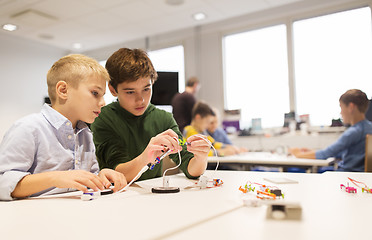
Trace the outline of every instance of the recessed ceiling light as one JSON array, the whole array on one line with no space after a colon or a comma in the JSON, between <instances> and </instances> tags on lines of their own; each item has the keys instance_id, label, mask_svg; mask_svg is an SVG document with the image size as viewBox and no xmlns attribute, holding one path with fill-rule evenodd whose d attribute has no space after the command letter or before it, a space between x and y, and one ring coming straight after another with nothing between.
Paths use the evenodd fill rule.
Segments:
<instances>
[{"instance_id":1,"label":"recessed ceiling light","mask_svg":"<svg viewBox=\"0 0 372 240\"><path fill-rule=\"evenodd\" d=\"M13 31L17 30L17 26L13 24L4 24L2 27L3 29L9 31Z\"/></svg>"},{"instance_id":2,"label":"recessed ceiling light","mask_svg":"<svg viewBox=\"0 0 372 240\"><path fill-rule=\"evenodd\" d=\"M80 43L73 43L72 46L74 49L81 49L82 48L82 44Z\"/></svg>"},{"instance_id":3,"label":"recessed ceiling light","mask_svg":"<svg viewBox=\"0 0 372 240\"><path fill-rule=\"evenodd\" d=\"M201 12L193 14L193 18L198 21L202 20L206 18L206 14L205 14Z\"/></svg>"}]
</instances>

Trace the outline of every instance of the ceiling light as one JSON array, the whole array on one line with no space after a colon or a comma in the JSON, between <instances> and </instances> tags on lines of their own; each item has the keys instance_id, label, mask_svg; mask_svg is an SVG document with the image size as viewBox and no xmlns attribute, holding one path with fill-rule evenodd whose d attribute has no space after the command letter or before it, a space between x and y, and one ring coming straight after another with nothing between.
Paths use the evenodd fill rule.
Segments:
<instances>
[{"instance_id":1,"label":"ceiling light","mask_svg":"<svg viewBox=\"0 0 372 240\"><path fill-rule=\"evenodd\" d=\"M73 43L72 46L74 49L81 49L82 48L82 44L80 43Z\"/></svg>"},{"instance_id":2,"label":"ceiling light","mask_svg":"<svg viewBox=\"0 0 372 240\"><path fill-rule=\"evenodd\" d=\"M206 14L205 14L201 12L193 14L193 18L198 21L202 20L206 18Z\"/></svg>"},{"instance_id":3,"label":"ceiling light","mask_svg":"<svg viewBox=\"0 0 372 240\"><path fill-rule=\"evenodd\" d=\"M13 24L4 24L2 27L3 29L9 31L13 31L17 30L17 26Z\"/></svg>"}]
</instances>

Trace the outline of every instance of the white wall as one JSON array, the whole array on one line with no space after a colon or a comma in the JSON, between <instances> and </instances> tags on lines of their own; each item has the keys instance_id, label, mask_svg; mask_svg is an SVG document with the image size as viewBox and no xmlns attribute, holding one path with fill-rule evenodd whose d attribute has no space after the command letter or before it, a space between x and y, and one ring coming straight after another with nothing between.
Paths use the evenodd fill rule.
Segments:
<instances>
[{"instance_id":1,"label":"white wall","mask_svg":"<svg viewBox=\"0 0 372 240\"><path fill-rule=\"evenodd\" d=\"M200 77L202 87L197 97L216 107L222 112L224 108L223 68L222 39L224 35L287 22L291 20L314 16L342 10L364 6L371 4L371 0L305 0L292 5L278 8L258 13L243 16L221 22L198 27L181 30L149 37L147 47L145 39L141 39L87 52L85 54L98 60L105 60L115 51L121 47L138 48L153 50L183 44L185 51L185 65L186 79L192 76ZM52 47L0 33L0 112L0 138L15 120L30 113L39 112L43 99L47 95L46 74L51 65L57 60L68 53L64 50Z\"/></svg>"},{"instance_id":2,"label":"white wall","mask_svg":"<svg viewBox=\"0 0 372 240\"><path fill-rule=\"evenodd\" d=\"M305 0L291 5L280 7L257 13L251 14L220 22L192 28L172 32L149 37L147 47L146 44L146 39L141 39L84 53L99 60L105 60L115 51L122 47L137 48L141 48L147 50L154 50L183 44L185 52L185 69L186 79L192 76L197 76L201 80L202 86L197 96L198 99L204 100L222 112L224 108L223 56L222 43L223 36L228 34L250 30L278 24L284 24L295 19L301 19L344 10L371 5L371 0ZM291 108L295 108L294 103L295 93L291 91ZM293 73L290 74L289 84L293 84Z\"/></svg>"},{"instance_id":3,"label":"white wall","mask_svg":"<svg viewBox=\"0 0 372 240\"><path fill-rule=\"evenodd\" d=\"M30 113L39 112L47 92L46 76L47 72L54 62L67 53L65 50L59 49L16 37L9 36L9 35L0 33L0 141L4 134L14 121Z\"/></svg>"}]
</instances>

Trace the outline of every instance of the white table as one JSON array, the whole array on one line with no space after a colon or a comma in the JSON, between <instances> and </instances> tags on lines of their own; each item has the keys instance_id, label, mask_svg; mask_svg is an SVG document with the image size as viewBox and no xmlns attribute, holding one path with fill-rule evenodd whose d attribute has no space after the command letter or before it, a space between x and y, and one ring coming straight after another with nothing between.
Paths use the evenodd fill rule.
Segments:
<instances>
[{"instance_id":1,"label":"white table","mask_svg":"<svg viewBox=\"0 0 372 240\"><path fill-rule=\"evenodd\" d=\"M317 159L306 159L298 158L291 156L276 154L268 152L248 152L237 155L235 155L220 157L208 157L208 162L212 163L216 163L218 160L220 164L238 164L242 166L242 170L249 170L249 166L259 165L281 167L302 167L306 168L312 172L316 174L318 167L331 165L334 161L334 159L321 160Z\"/></svg>"},{"instance_id":2,"label":"white table","mask_svg":"<svg viewBox=\"0 0 372 240\"><path fill-rule=\"evenodd\" d=\"M152 194L150 188L161 185L162 179L154 179L140 182L123 193L104 196L92 201L81 201L77 193L7 202L0 202L1 221L0 226L1 239L156 239L294 239L370 239L370 225L372 194L359 193L352 195L341 191L339 185L346 182L348 176L360 181L364 181L367 185L372 186L372 174L331 173L326 174L283 173L224 171L208 171L206 175L223 179L224 183L222 187L207 189L186 188L195 184L181 175L171 176L170 184L182 187L181 192L174 194ZM264 177L285 177L298 181L298 184L277 184L285 194L285 201L298 201L302 208L302 220L266 220L266 206L250 207L244 206L242 199L246 196L237 189L248 180L267 184Z\"/></svg>"}]
</instances>

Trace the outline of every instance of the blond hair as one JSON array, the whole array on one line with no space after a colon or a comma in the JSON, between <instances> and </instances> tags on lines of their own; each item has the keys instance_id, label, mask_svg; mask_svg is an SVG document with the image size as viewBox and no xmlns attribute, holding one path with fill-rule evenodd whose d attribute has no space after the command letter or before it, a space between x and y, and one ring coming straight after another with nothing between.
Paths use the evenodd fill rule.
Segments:
<instances>
[{"instance_id":1,"label":"blond hair","mask_svg":"<svg viewBox=\"0 0 372 240\"><path fill-rule=\"evenodd\" d=\"M77 88L80 82L93 75L105 79L105 81L109 81L110 77L106 69L102 66L94 59L81 54L71 54L61 58L55 62L48 72L47 76L48 94L52 104L56 101L56 86L59 81L64 81L68 84L72 86L73 88Z\"/></svg>"}]
</instances>

